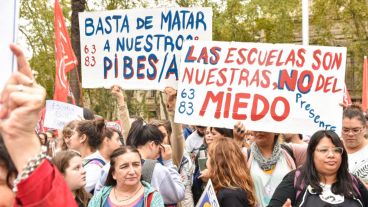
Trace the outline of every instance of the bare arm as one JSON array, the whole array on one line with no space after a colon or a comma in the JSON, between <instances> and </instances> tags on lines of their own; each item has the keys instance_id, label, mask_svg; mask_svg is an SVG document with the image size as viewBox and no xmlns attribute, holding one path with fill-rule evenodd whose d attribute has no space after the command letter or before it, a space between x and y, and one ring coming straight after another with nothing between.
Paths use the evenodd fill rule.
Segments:
<instances>
[{"instance_id":1,"label":"bare arm","mask_svg":"<svg viewBox=\"0 0 368 207\"><path fill-rule=\"evenodd\" d=\"M167 96L167 100L166 104L167 110L169 114L169 117L173 131L171 136L170 139L173 152L172 156L173 162L175 165L179 167L183 156L184 150L184 137L182 128L181 124L178 124L174 122L175 109L176 95L176 90L169 87L165 89L165 92Z\"/></svg>"},{"instance_id":2,"label":"bare arm","mask_svg":"<svg viewBox=\"0 0 368 207\"><path fill-rule=\"evenodd\" d=\"M131 126L129 113L127 105L125 101L124 94L122 90L119 86L114 85L111 89L111 93L117 98L118 108L119 118L122 123L123 129L123 135L124 139L126 139Z\"/></svg>"}]
</instances>

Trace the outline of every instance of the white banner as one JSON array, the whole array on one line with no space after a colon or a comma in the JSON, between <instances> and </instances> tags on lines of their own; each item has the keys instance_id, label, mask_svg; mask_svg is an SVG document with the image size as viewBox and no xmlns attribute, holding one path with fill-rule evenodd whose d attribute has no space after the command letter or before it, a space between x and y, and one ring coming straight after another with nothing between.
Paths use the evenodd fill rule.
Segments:
<instances>
[{"instance_id":1,"label":"white banner","mask_svg":"<svg viewBox=\"0 0 368 207\"><path fill-rule=\"evenodd\" d=\"M83 118L83 108L70 104L62 102L50 100L46 100L46 110L44 122L44 127L55 129L63 129L65 125L71 121L76 120L82 120Z\"/></svg>"},{"instance_id":2,"label":"white banner","mask_svg":"<svg viewBox=\"0 0 368 207\"><path fill-rule=\"evenodd\" d=\"M178 73L180 58L180 51L185 40L212 40L212 12L211 8L159 8L157 9L143 9L119 10L96 12L85 12L79 14L81 48L82 84L83 88L94 88L103 87L108 88L115 84L120 86L125 89L140 89L149 90L154 89L163 90L165 86L177 87Z\"/></svg>"},{"instance_id":3,"label":"white banner","mask_svg":"<svg viewBox=\"0 0 368 207\"><path fill-rule=\"evenodd\" d=\"M1 65L0 74L0 91L1 91L5 83L13 71L16 70L16 64L17 66L16 60L13 56L9 46L10 43L15 43L17 38L18 24L17 26L19 11L19 0L2 0L0 10L1 15L0 16L0 37L1 35L0 42L0 59Z\"/></svg>"},{"instance_id":4,"label":"white banner","mask_svg":"<svg viewBox=\"0 0 368 207\"><path fill-rule=\"evenodd\" d=\"M175 122L186 124L232 128L238 120L242 121L249 130L283 133L292 133L311 134L320 129L334 130L340 133L342 120L342 107L338 104L343 102L346 55L346 48L340 47L304 46L281 44L265 44L232 42L186 41L183 48L176 107Z\"/></svg>"}]
</instances>

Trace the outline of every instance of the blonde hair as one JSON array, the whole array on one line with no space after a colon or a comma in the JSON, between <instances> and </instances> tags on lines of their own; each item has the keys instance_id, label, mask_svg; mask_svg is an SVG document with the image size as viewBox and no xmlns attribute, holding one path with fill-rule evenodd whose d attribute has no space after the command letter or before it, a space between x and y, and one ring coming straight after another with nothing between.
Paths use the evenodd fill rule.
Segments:
<instances>
[{"instance_id":1,"label":"blonde hair","mask_svg":"<svg viewBox=\"0 0 368 207\"><path fill-rule=\"evenodd\" d=\"M223 138L219 138L213 141L209 147L208 152L210 159L210 177L213 183L215 190L217 191L223 188L237 189L240 188L244 190L247 194L247 199L251 207L252 206L256 206L256 200L254 186L249 170L246 164L247 162L243 154L238 146L233 139L224 137Z\"/></svg>"}]
</instances>

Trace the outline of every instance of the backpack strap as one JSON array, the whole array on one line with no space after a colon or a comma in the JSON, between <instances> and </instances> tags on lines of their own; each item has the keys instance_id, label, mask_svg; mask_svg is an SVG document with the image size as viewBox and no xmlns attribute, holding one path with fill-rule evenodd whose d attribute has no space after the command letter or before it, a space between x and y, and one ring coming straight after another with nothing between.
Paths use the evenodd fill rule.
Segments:
<instances>
[{"instance_id":1,"label":"backpack strap","mask_svg":"<svg viewBox=\"0 0 368 207\"><path fill-rule=\"evenodd\" d=\"M155 166L158 161L157 160L145 159L142 168L142 179L147 182L150 183L151 183L153 173Z\"/></svg>"},{"instance_id":2,"label":"backpack strap","mask_svg":"<svg viewBox=\"0 0 368 207\"><path fill-rule=\"evenodd\" d=\"M153 195L155 192L156 191L149 193L147 199L146 207L150 207L152 199L153 199Z\"/></svg>"},{"instance_id":3,"label":"backpack strap","mask_svg":"<svg viewBox=\"0 0 368 207\"><path fill-rule=\"evenodd\" d=\"M298 188L297 185L298 178L299 178L301 173L299 169L298 168L295 172L294 181L294 189L296 190L296 194L295 201L297 201L302 191L303 190L300 190L305 188L305 184L303 180Z\"/></svg>"},{"instance_id":4,"label":"backpack strap","mask_svg":"<svg viewBox=\"0 0 368 207\"><path fill-rule=\"evenodd\" d=\"M183 166L189 162L189 160L184 156L183 156L179 167L178 170L179 174Z\"/></svg>"},{"instance_id":5,"label":"backpack strap","mask_svg":"<svg viewBox=\"0 0 368 207\"><path fill-rule=\"evenodd\" d=\"M283 149L290 155L293 160L296 166L296 159L293 152L293 149L289 146L285 144L281 144L281 148Z\"/></svg>"},{"instance_id":6,"label":"backpack strap","mask_svg":"<svg viewBox=\"0 0 368 207\"><path fill-rule=\"evenodd\" d=\"M357 178L352 174L350 174L352 181L353 185L353 189L357 192L360 198L361 198L361 194L358 187L359 185Z\"/></svg>"},{"instance_id":7,"label":"backpack strap","mask_svg":"<svg viewBox=\"0 0 368 207\"><path fill-rule=\"evenodd\" d=\"M83 162L83 167L84 167L88 164L92 162L100 166L101 168L106 164L105 161L99 158L94 158L87 160L84 164Z\"/></svg>"},{"instance_id":8,"label":"backpack strap","mask_svg":"<svg viewBox=\"0 0 368 207\"><path fill-rule=\"evenodd\" d=\"M297 187L297 182L299 177L301 173L300 170L296 170L295 172L294 181L294 188L296 191L296 195L295 200L298 201L300 194L301 196L302 190L300 190L305 188L305 184L303 180L298 188ZM361 194L358 187L358 181L356 177L354 175L350 174L353 184L353 188L358 194L360 198L361 196Z\"/></svg>"}]
</instances>

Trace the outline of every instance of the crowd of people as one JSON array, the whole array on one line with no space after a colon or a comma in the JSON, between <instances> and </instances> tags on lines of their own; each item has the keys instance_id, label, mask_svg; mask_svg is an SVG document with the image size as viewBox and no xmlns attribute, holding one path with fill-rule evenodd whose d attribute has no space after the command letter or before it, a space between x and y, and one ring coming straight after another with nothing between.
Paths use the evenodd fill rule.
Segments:
<instances>
[{"instance_id":1,"label":"crowd of people","mask_svg":"<svg viewBox=\"0 0 368 207\"><path fill-rule=\"evenodd\" d=\"M338 132L324 130L316 131L306 143L301 134L281 134L259 131L250 131L240 122L236 123L233 129L204 126L185 126L174 122L174 114L176 91L170 87L165 90L167 98L166 105L169 116L167 120L153 120L147 123L143 118L139 117L130 122L129 112L122 89L117 86L112 87L111 92L117 99L119 114L123 130L107 125L105 119L93 115L92 111L84 108L84 119L71 121L60 132L36 133L35 128L39 118L39 114L45 103L46 92L33 78L29 65L20 49L12 44L11 49L17 58L19 70L11 76L1 93L0 106L0 206L75 206L108 207L122 206L141 207L149 206L154 207L171 206L194 207L199 201L207 182L211 179L219 205L224 207L309 206L368 206L368 160L367 117L360 107L353 105L344 108L341 137Z\"/></svg>"}]
</instances>

